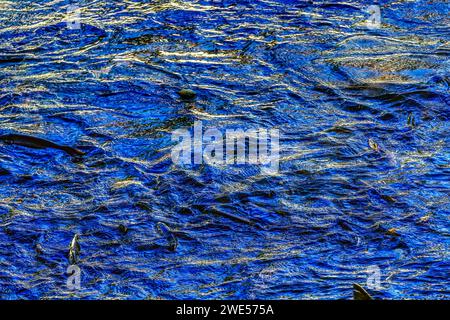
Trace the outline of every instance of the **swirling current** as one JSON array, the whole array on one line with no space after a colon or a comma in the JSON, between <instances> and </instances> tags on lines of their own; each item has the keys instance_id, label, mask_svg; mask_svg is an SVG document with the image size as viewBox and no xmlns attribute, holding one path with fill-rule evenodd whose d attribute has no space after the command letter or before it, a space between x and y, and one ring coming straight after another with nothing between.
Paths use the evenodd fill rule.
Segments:
<instances>
[{"instance_id":1,"label":"swirling current","mask_svg":"<svg viewBox=\"0 0 450 320\"><path fill-rule=\"evenodd\" d=\"M351 299L353 282L365 286L378 275L378 283L370 292L379 299L448 299L450 290L449 234L450 156L449 140L450 98L450 26L448 1L353 1L225 0L17 1L0 0L0 134L24 134L79 148L87 154L79 162L57 149L35 149L0 142L0 299ZM171 160L172 131L191 127L199 120L205 128L264 128L280 130L280 162L277 174L265 174L258 165L177 165ZM75 234L79 235L80 290L67 288L68 249ZM379 24L371 24L367 8L374 4L380 9ZM197 96L188 102L178 94L181 89L192 90ZM168 247L161 226L178 245ZM75 12L80 21L68 21L67 16Z\"/></svg>"}]
</instances>

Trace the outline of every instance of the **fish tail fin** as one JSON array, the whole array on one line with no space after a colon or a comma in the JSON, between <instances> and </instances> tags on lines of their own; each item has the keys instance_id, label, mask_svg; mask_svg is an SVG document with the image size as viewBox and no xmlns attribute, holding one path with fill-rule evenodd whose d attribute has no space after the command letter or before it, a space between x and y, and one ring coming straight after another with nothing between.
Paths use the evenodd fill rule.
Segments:
<instances>
[{"instance_id":1,"label":"fish tail fin","mask_svg":"<svg viewBox=\"0 0 450 320\"><path fill-rule=\"evenodd\" d=\"M81 156L85 155L85 153L75 148L67 146L61 146L61 150L65 151L67 153L72 156Z\"/></svg>"}]
</instances>

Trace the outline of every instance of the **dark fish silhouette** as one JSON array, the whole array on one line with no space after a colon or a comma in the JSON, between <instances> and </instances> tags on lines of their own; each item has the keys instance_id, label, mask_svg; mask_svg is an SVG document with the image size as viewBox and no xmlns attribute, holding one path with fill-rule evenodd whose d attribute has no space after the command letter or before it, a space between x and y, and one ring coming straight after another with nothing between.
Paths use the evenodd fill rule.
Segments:
<instances>
[{"instance_id":1,"label":"dark fish silhouette","mask_svg":"<svg viewBox=\"0 0 450 320\"><path fill-rule=\"evenodd\" d=\"M161 222L157 222L157 232L162 236L166 238L168 245L168 249L171 251L175 251L178 245L178 241L173 233L167 225Z\"/></svg>"},{"instance_id":2,"label":"dark fish silhouette","mask_svg":"<svg viewBox=\"0 0 450 320\"><path fill-rule=\"evenodd\" d=\"M0 64L7 63L17 63L21 62L25 60L25 58L24 56L14 55L0 55Z\"/></svg>"},{"instance_id":3,"label":"dark fish silhouette","mask_svg":"<svg viewBox=\"0 0 450 320\"><path fill-rule=\"evenodd\" d=\"M12 173L8 170L4 169L0 167L0 176L7 175L11 174Z\"/></svg>"},{"instance_id":4,"label":"dark fish silhouette","mask_svg":"<svg viewBox=\"0 0 450 320\"><path fill-rule=\"evenodd\" d=\"M30 136L17 134L8 134L4 135L0 135L0 140L7 144L14 144L26 147L38 149L51 148L61 150L72 156L81 156L85 154L81 151L71 147L57 144L47 140Z\"/></svg>"}]
</instances>

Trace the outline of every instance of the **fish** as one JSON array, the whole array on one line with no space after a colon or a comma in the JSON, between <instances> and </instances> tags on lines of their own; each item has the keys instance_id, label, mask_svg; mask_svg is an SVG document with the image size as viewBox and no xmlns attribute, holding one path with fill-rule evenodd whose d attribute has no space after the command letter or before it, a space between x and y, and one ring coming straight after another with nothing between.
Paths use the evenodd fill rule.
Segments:
<instances>
[{"instance_id":1,"label":"fish","mask_svg":"<svg viewBox=\"0 0 450 320\"><path fill-rule=\"evenodd\" d=\"M387 150L372 139L368 139L368 145L370 149L371 149L377 153L384 155L389 162L389 164L394 166L398 165L399 161L398 157L394 152ZM396 200L389 196L382 196L384 200L388 201L389 202L396 202Z\"/></svg>"},{"instance_id":2,"label":"fish","mask_svg":"<svg viewBox=\"0 0 450 320\"><path fill-rule=\"evenodd\" d=\"M119 224L118 229L122 234L126 234L128 231L128 227L122 224Z\"/></svg>"},{"instance_id":3,"label":"fish","mask_svg":"<svg viewBox=\"0 0 450 320\"><path fill-rule=\"evenodd\" d=\"M35 251L36 255L42 255L44 252L44 250L41 244L37 243L35 246Z\"/></svg>"},{"instance_id":4,"label":"fish","mask_svg":"<svg viewBox=\"0 0 450 320\"><path fill-rule=\"evenodd\" d=\"M156 227L159 234L162 236L166 238L168 245L168 249L171 251L175 251L178 245L178 241L173 233L167 225L161 222L158 222Z\"/></svg>"},{"instance_id":5,"label":"fish","mask_svg":"<svg viewBox=\"0 0 450 320\"><path fill-rule=\"evenodd\" d=\"M369 147L373 150L377 152L381 151L380 150L380 147L379 146L373 139L369 139L368 142Z\"/></svg>"},{"instance_id":6,"label":"fish","mask_svg":"<svg viewBox=\"0 0 450 320\"><path fill-rule=\"evenodd\" d=\"M75 235L71 242L69 249L69 261L71 265L75 264L78 262L78 258L80 251L79 239L79 235L77 234L75 234Z\"/></svg>"},{"instance_id":7,"label":"fish","mask_svg":"<svg viewBox=\"0 0 450 320\"><path fill-rule=\"evenodd\" d=\"M10 55L0 55L0 64L7 63L19 63L25 60L25 58L24 56Z\"/></svg>"},{"instance_id":8,"label":"fish","mask_svg":"<svg viewBox=\"0 0 450 320\"><path fill-rule=\"evenodd\" d=\"M161 249L162 248L173 252L177 249L178 245L178 241L176 237L170 228L164 223L158 222L156 226L156 230L160 237L149 243L142 243L137 246L138 251L145 251L157 249Z\"/></svg>"},{"instance_id":9,"label":"fish","mask_svg":"<svg viewBox=\"0 0 450 320\"><path fill-rule=\"evenodd\" d=\"M387 236L388 235L395 236L399 236L398 229L394 228L390 228L390 229L386 231Z\"/></svg>"},{"instance_id":10,"label":"fish","mask_svg":"<svg viewBox=\"0 0 450 320\"><path fill-rule=\"evenodd\" d=\"M362 287L359 285L355 283L354 285L353 283L353 299L356 300L374 300L372 296Z\"/></svg>"},{"instance_id":11,"label":"fish","mask_svg":"<svg viewBox=\"0 0 450 320\"><path fill-rule=\"evenodd\" d=\"M407 125L411 127L416 127L416 123L415 118L413 113L409 113L407 120Z\"/></svg>"},{"instance_id":12,"label":"fish","mask_svg":"<svg viewBox=\"0 0 450 320\"><path fill-rule=\"evenodd\" d=\"M183 89L179 91L178 94L182 100L186 101L190 101L194 100L196 96L196 92L190 89Z\"/></svg>"},{"instance_id":13,"label":"fish","mask_svg":"<svg viewBox=\"0 0 450 320\"><path fill-rule=\"evenodd\" d=\"M241 223L243 223L251 226L255 226L259 227L259 225L253 221L250 220L244 217L243 217L230 213L218 209L214 207L209 209L212 214L218 215Z\"/></svg>"},{"instance_id":14,"label":"fish","mask_svg":"<svg viewBox=\"0 0 450 320\"><path fill-rule=\"evenodd\" d=\"M8 170L0 167L0 176L9 175L12 173Z\"/></svg>"},{"instance_id":15,"label":"fish","mask_svg":"<svg viewBox=\"0 0 450 320\"><path fill-rule=\"evenodd\" d=\"M69 146L61 145L55 143L44 139L26 135L18 134L6 134L4 135L0 135L0 140L7 144L13 144L31 148L40 149L51 148L61 150L74 157L77 156L83 156L85 153L75 148Z\"/></svg>"}]
</instances>

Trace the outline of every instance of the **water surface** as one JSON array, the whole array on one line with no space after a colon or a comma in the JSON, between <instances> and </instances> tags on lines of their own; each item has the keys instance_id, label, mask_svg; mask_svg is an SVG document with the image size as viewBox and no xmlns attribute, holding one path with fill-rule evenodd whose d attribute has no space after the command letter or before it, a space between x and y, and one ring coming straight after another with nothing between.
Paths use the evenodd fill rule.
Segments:
<instances>
[{"instance_id":1,"label":"water surface","mask_svg":"<svg viewBox=\"0 0 450 320\"><path fill-rule=\"evenodd\" d=\"M381 28L367 29L369 1L174 1L1 1L0 6L0 133L28 134L75 146L88 153L81 163L58 151L0 145L0 299L107 298L134 299L350 299L352 283L366 284L368 268L380 268L381 287L370 292L379 298L449 298L449 207L450 32L448 1L380 1ZM280 174L266 175L256 165L230 166L225 169L205 165L182 168L171 163L171 131L192 125L201 120L205 128L275 128L281 130ZM81 291L67 289L68 246L76 233L80 235ZM163 221L179 240L175 252L165 247L155 225ZM64 20L70 4L81 8L81 29L70 29ZM183 102L176 93L186 87L198 93L195 102ZM117 227L122 224L130 230L125 234Z\"/></svg>"}]
</instances>

